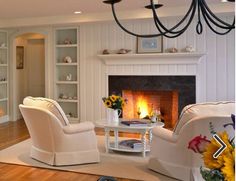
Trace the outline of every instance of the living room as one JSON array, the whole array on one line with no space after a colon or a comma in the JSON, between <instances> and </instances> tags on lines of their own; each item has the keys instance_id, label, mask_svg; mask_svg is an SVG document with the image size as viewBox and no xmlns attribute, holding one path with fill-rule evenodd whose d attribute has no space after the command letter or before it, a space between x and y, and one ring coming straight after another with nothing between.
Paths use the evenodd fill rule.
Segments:
<instances>
[{"instance_id":1,"label":"living room","mask_svg":"<svg viewBox=\"0 0 236 181\"><path fill-rule=\"evenodd\" d=\"M121 29L114 20L110 4L105 4L101 1L94 2L90 1L66 1L59 4L45 1L35 3L26 0L20 4L13 2L4 2L7 8L0 13L1 20L0 25L0 44L2 48L0 56L0 107L3 113L0 122L4 125L22 120L22 115L18 106L23 103L23 99L28 96L49 98L58 102L69 121L74 124L86 122L91 122L105 134L101 125L96 125L99 121L107 118L107 109L102 99L113 94L123 94L123 90L132 89L142 91L152 90L160 85L157 91L170 89L172 83L173 89L187 78L192 77L192 82L188 85L189 81L184 81L183 87L178 89L184 91L178 93L177 118L164 121L165 126L169 131L173 131L177 124L182 110L185 106L198 103L217 102L234 102L235 98L235 29L224 35L218 35L211 30L202 17L202 33L198 35L196 28L198 22L197 10L191 23L184 33L174 38L165 37L165 35L156 37L158 47L154 50L145 50L145 47L138 47L143 38L131 35ZM115 2L116 13L123 26L132 32L139 34L154 34L158 31L153 20L151 11L143 7L149 4L147 1L129 1ZM188 10L191 1L170 2L161 0L155 3L163 4L163 7L158 8L158 16L166 27L171 28L180 21ZM234 2L209 1L209 6L216 15L228 25L232 23L234 18ZM120 178L123 177L103 172L101 174L95 173L95 175L105 175ZM164 103L157 106L164 115ZM210 25L219 32L226 30ZM175 80L171 83L172 77L179 78L179 83ZM136 115L138 111L137 105L133 111ZM192 99L185 99L191 97L189 93L193 93ZM162 81L158 82L161 77L165 77ZM124 178L135 179L131 177L125 176ZM128 98L128 105L132 99ZM132 82L136 87L131 87ZM111 86L115 82L115 88ZM151 153L147 153L147 159ZM117 83L120 87L116 89ZM38 63L33 64L33 60ZM125 82L130 78L130 82ZM189 87L189 92L185 91ZM139 159L140 155L135 155Z\"/></svg>"}]
</instances>

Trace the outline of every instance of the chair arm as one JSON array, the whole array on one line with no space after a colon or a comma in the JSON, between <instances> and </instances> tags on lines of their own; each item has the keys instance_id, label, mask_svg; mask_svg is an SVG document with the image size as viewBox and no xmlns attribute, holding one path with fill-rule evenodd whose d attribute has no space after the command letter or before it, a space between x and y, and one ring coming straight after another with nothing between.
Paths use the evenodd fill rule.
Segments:
<instances>
[{"instance_id":1,"label":"chair arm","mask_svg":"<svg viewBox=\"0 0 236 181\"><path fill-rule=\"evenodd\" d=\"M84 132L92 130L94 130L94 124L90 122L84 122L76 124L71 124L63 127L63 129L64 133L68 134L72 134L77 133Z\"/></svg>"},{"instance_id":2,"label":"chair arm","mask_svg":"<svg viewBox=\"0 0 236 181\"><path fill-rule=\"evenodd\" d=\"M155 136L170 142L174 142L173 143L177 142L178 137L175 133L174 135L174 132L164 128L160 127L156 127L152 129L153 136Z\"/></svg>"}]
</instances>

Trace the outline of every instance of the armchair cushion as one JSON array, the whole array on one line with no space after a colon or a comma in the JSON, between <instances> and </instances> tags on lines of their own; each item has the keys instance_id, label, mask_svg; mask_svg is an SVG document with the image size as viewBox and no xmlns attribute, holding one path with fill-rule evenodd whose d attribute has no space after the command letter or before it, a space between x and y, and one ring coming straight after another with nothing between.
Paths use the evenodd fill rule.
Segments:
<instances>
[{"instance_id":1,"label":"armchair cushion","mask_svg":"<svg viewBox=\"0 0 236 181\"><path fill-rule=\"evenodd\" d=\"M77 133L84 132L92 130L94 130L94 124L90 122L81 122L83 123L75 124L70 124L66 126L63 127L63 129L64 133L68 134L72 134Z\"/></svg>"},{"instance_id":2,"label":"armchair cushion","mask_svg":"<svg viewBox=\"0 0 236 181\"><path fill-rule=\"evenodd\" d=\"M160 127L156 127L152 129L153 136L156 136L167 141L175 143L177 141L178 137L174 132L164 128Z\"/></svg>"},{"instance_id":3,"label":"armchair cushion","mask_svg":"<svg viewBox=\"0 0 236 181\"><path fill-rule=\"evenodd\" d=\"M218 116L231 115L235 110L235 103L232 101L222 101L220 102L213 102L194 104L188 105L185 107L184 108L181 113L178 121L174 130L175 134L179 134L180 131L183 126L189 121L194 118L198 116Z\"/></svg>"},{"instance_id":4,"label":"armchair cushion","mask_svg":"<svg viewBox=\"0 0 236 181\"><path fill-rule=\"evenodd\" d=\"M69 122L65 114L58 103L55 101L54 100L41 97L34 97L28 96L23 100L23 104L27 106L32 106L41 108L45 109L49 111L53 114L59 119L63 126L64 125L68 125L69 123Z\"/></svg>"}]
</instances>

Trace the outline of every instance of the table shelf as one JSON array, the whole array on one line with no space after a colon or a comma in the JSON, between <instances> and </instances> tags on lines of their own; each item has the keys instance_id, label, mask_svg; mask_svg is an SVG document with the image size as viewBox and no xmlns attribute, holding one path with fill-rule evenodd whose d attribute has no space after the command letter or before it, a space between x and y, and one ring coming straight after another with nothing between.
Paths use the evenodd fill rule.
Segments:
<instances>
[{"instance_id":1,"label":"table shelf","mask_svg":"<svg viewBox=\"0 0 236 181\"><path fill-rule=\"evenodd\" d=\"M110 142L109 149L109 150L113 150L118 151L127 152L138 153L143 152L143 148L142 147L138 149L131 148L127 146L119 145L118 143L118 147L115 146L115 142ZM146 146L145 152L149 152L150 150L150 146L148 143Z\"/></svg>"}]
</instances>

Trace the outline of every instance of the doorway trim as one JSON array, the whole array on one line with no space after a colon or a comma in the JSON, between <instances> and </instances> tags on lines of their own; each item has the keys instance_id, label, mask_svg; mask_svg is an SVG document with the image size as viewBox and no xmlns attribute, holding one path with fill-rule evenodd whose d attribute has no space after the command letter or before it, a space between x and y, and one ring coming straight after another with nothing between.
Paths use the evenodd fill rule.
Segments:
<instances>
[{"instance_id":1,"label":"doorway trim","mask_svg":"<svg viewBox=\"0 0 236 181\"><path fill-rule=\"evenodd\" d=\"M52 52L51 47L52 32L50 28L25 28L23 29L14 31L9 37L10 48L9 55L9 84L9 116L10 120L15 121L18 119L17 116L17 112L18 106L15 100L16 100L16 88L15 90L16 82L16 69L15 71L16 63L16 41L15 41L18 36L29 33L33 33L40 34L44 35L45 39L45 68L45 97L52 97L53 93L51 90L53 90L53 82L52 84L53 78L53 72L49 70L53 70L52 68L53 64L52 57L51 58Z\"/></svg>"}]
</instances>

